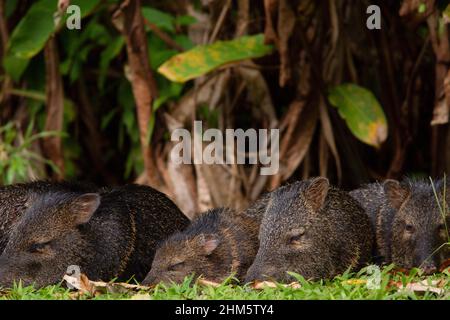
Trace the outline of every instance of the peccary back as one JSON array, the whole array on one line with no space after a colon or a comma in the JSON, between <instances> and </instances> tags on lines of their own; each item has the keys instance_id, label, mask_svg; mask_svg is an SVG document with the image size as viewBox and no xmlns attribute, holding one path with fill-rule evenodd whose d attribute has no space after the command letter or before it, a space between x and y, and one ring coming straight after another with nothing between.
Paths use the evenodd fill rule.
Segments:
<instances>
[{"instance_id":1,"label":"peccary back","mask_svg":"<svg viewBox=\"0 0 450 320\"><path fill-rule=\"evenodd\" d=\"M157 242L162 240L172 233L183 229L188 224L188 220L175 205L163 194L149 187L134 185L103 189L97 193L67 192L57 192L51 191L39 196L25 212L13 228L10 237L3 253L0 258L0 285L9 286L14 281L22 280L26 284L34 283L38 287L60 282L68 266L77 265L90 279L108 281L112 279L127 280L134 274L137 280L143 279L151 264Z\"/></svg>"}]
</instances>

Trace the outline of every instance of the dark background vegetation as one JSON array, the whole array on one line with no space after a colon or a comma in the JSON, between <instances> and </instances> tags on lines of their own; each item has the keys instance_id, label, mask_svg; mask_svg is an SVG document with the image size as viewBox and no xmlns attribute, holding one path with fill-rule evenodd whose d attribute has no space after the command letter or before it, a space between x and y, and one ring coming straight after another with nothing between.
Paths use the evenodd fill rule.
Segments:
<instances>
[{"instance_id":1,"label":"dark background vegetation","mask_svg":"<svg viewBox=\"0 0 450 320\"><path fill-rule=\"evenodd\" d=\"M30 57L23 72L18 72L13 62L4 59L8 54L10 37L35 1L0 0L0 55L3 61L0 70L0 182L4 184L41 178L90 180L100 184L147 183L167 193L190 216L209 207L225 205L243 207L260 194L288 181L319 175L327 176L336 184L348 189L369 181L401 177L405 175L438 177L448 170L450 163L448 112L450 105L450 56L448 26L448 1L428 0L381 1L345 0L244 0L100 1L82 20L82 30L57 29L39 52ZM271 177L260 176L257 165L191 165L175 166L167 159L171 148L170 131L178 127L190 128L194 119L203 120L209 127L228 128L280 128L281 173ZM182 84L171 82L156 71L161 64L174 55L197 46L259 33L264 34L266 43L276 47L272 54L257 59L228 64L194 80ZM343 83L354 83L372 91L384 110L389 128L387 139L377 149L357 140L327 98L329 88ZM379 4L382 14L382 30L368 30L366 9L371 4ZM49 0L49 6L57 10L56 1Z\"/></svg>"}]
</instances>

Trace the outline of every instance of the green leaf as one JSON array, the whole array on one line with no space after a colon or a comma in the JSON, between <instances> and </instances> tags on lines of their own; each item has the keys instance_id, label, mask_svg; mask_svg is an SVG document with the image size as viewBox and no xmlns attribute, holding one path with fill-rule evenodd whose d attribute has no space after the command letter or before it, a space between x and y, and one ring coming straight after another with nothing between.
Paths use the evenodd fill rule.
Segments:
<instances>
[{"instance_id":1,"label":"green leaf","mask_svg":"<svg viewBox=\"0 0 450 320\"><path fill-rule=\"evenodd\" d=\"M40 52L44 47L47 41L55 30L54 14L57 10L57 0L41 0L35 2L20 21L13 31L8 46L8 50L3 62L5 69L15 81L18 81L28 65L30 59ZM70 4L79 6L81 10L81 18L89 15L100 2L100 0L73 0ZM65 20L68 14L65 14Z\"/></svg>"},{"instance_id":2,"label":"green leaf","mask_svg":"<svg viewBox=\"0 0 450 320\"><path fill-rule=\"evenodd\" d=\"M150 65L152 69L156 69L159 67L166 61L178 53L176 50L168 49L164 50L156 50L150 54Z\"/></svg>"},{"instance_id":3,"label":"green leaf","mask_svg":"<svg viewBox=\"0 0 450 320\"><path fill-rule=\"evenodd\" d=\"M388 129L385 115L381 106L371 91L354 84L343 84L332 88L329 92L328 98L330 103L337 108L340 115L346 122L351 132L360 140L365 143L378 148L386 139L388 134Z\"/></svg>"},{"instance_id":4,"label":"green leaf","mask_svg":"<svg viewBox=\"0 0 450 320\"><path fill-rule=\"evenodd\" d=\"M425 3L420 3L419 7L418 8L418 12L422 14L423 13L426 11L427 7Z\"/></svg>"},{"instance_id":5,"label":"green leaf","mask_svg":"<svg viewBox=\"0 0 450 320\"><path fill-rule=\"evenodd\" d=\"M70 1L71 6L72 5L76 5L80 7L81 18L83 18L91 14L96 7L100 2L100 0L74 0Z\"/></svg>"},{"instance_id":6,"label":"green leaf","mask_svg":"<svg viewBox=\"0 0 450 320\"><path fill-rule=\"evenodd\" d=\"M179 52L173 49L168 48L165 42L155 35L151 33L147 35L148 45L151 51L149 54L151 68L155 70L165 62L173 56L179 53Z\"/></svg>"},{"instance_id":7,"label":"green leaf","mask_svg":"<svg viewBox=\"0 0 450 320\"><path fill-rule=\"evenodd\" d=\"M24 59L20 58L10 55L6 55L3 60L3 66L5 70L11 77L15 82L19 81L23 73L26 69L28 65L30 60L28 59Z\"/></svg>"},{"instance_id":8,"label":"green leaf","mask_svg":"<svg viewBox=\"0 0 450 320\"><path fill-rule=\"evenodd\" d=\"M177 16L175 19L175 24L179 26L184 26L193 24L197 22L197 20L195 17L188 15L180 15L182 16Z\"/></svg>"},{"instance_id":9,"label":"green leaf","mask_svg":"<svg viewBox=\"0 0 450 320\"><path fill-rule=\"evenodd\" d=\"M176 82L185 82L189 80L203 75L226 64L243 60L261 57L272 52L273 48L272 46L264 44L264 34L259 34L252 36L246 36L229 41L218 41L210 45L197 46L189 51L176 55L161 65L158 71L170 80Z\"/></svg>"},{"instance_id":10,"label":"green leaf","mask_svg":"<svg viewBox=\"0 0 450 320\"><path fill-rule=\"evenodd\" d=\"M55 29L53 15L56 10L57 0L41 0L34 3L13 31L11 37L9 44L9 54L18 58L27 59L31 58L42 50L46 42Z\"/></svg>"},{"instance_id":11,"label":"green leaf","mask_svg":"<svg viewBox=\"0 0 450 320\"><path fill-rule=\"evenodd\" d=\"M145 19L151 23L155 24L158 28L164 29L168 31L173 32L175 31L174 26L174 24L175 18L170 15L166 13L150 7L143 7L142 10L142 14Z\"/></svg>"},{"instance_id":12,"label":"green leaf","mask_svg":"<svg viewBox=\"0 0 450 320\"><path fill-rule=\"evenodd\" d=\"M192 41L187 35L181 34L179 35L175 35L173 38L173 40L186 50L189 50L193 48L194 46L193 42Z\"/></svg>"},{"instance_id":13,"label":"green leaf","mask_svg":"<svg viewBox=\"0 0 450 320\"><path fill-rule=\"evenodd\" d=\"M160 107L170 99L174 99L180 97L182 91L184 87L184 85L179 83L171 82L163 78L162 79L169 85L165 84L167 85L160 86L159 96L153 101L153 112L157 111Z\"/></svg>"}]
</instances>

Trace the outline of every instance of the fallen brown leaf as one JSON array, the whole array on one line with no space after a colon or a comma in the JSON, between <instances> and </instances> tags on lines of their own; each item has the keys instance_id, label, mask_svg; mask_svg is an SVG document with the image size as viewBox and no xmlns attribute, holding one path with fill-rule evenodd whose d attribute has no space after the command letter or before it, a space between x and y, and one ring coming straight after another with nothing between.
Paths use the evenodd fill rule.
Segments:
<instances>
[{"instance_id":1,"label":"fallen brown leaf","mask_svg":"<svg viewBox=\"0 0 450 320\"><path fill-rule=\"evenodd\" d=\"M256 281L250 286L254 289L257 290L261 290L267 288L277 288L278 286L275 282L269 281ZM297 289L301 288L301 285L297 282L293 282L289 284L282 284L281 286L286 288L290 288Z\"/></svg>"},{"instance_id":2,"label":"fallen brown leaf","mask_svg":"<svg viewBox=\"0 0 450 320\"><path fill-rule=\"evenodd\" d=\"M446 290L442 288L445 283L441 280L435 280L430 283L429 283L425 280L418 283L410 283L406 285L406 287L401 286L399 289L404 289L412 291L417 293L418 292L428 292L426 291L432 292L438 294L443 294Z\"/></svg>"},{"instance_id":3,"label":"fallen brown leaf","mask_svg":"<svg viewBox=\"0 0 450 320\"><path fill-rule=\"evenodd\" d=\"M135 294L137 295L133 295L130 299L131 300L152 300L152 298L150 294Z\"/></svg>"},{"instance_id":4,"label":"fallen brown leaf","mask_svg":"<svg viewBox=\"0 0 450 320\"><path fill-rule=\"evenodd\" d=\"M257 290L261 290L265 288L275 288L277 287L276 283L269 281L256 281L252 284L252 288Z\"/></svg>"},{"instance_id":5,"label":"fallen brown leaf","mask_svg":"<svg viewBox=\"0 0 450 320\"><path fill-rule=\"evenodd\" d=\"M419 282L409 283L405 286L399 281L393 281L389 282L388 287L395 287L401 290L404 290L413 292L417 293L426 292L432 292L437 294L441 294L445 293L445 289L443 287L445 286L446 282L447 281L440 279L442 280L436 280L430 281L424 280Z\"/></svg>"},{"instance_id":6,"label":"fallen brown leaf","mask_svg":"<svg viewBox=\"0 0 450 320\"><path fill-rule=\"evenodd\" d=\"M287 285L287 286L294 289L300 289L301 287L301 285L297 282L293 282Z\"/></svg>"},{"instance_id":7,"label":"fallen brown leaf","mask_svg":"<svg viewBox=\"0 0 450 320\"><path fill-rule=\"evenodd\" d=\"M151 289L151 287L136 285L125 283L109 283L98 281L92 281L88 279L86 275L81 274L80 278L75 277L67 275L64 276L63 279L80 293L83 294L88 294L95 295L107 293L125 293L143 291L147 291Z\"/></svg>"},{"instance_id":8,"label":"fallen brown leaf","mask_svg":"<svg viewBox=\"0 0 450 320\"><path fill-rule=\"evenodd\" d=\"M197 284L205 286L219 287L222 284L212 281L207 280L205 279L201 279L201 278L197 280Z\"/></svg>"}]
</instances>

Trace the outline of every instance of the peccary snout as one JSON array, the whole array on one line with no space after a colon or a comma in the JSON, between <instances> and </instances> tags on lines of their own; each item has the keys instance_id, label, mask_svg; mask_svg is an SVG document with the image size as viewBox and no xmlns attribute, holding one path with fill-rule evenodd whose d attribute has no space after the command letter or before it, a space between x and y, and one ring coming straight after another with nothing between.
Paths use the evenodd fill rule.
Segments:
<instances>
[{"instance_id":1,"label":"peccary snout","mask_svg":"<svg viewBox=\"0 0 450 320\"><path fill-rule=\"evenodd\" d=\"M9 278L7 277L8 273L5 271L7 270L6 265L6 259L1 257L0 258L0 288L3 287L11 287L11 282Z\"/></svg>"},{"instance_id":2,"label":"peccary snout","mask_svg":"<svg viewBox=\"0 0 450 320\"><path fill-rule=\"evenodd\" d=\"M284 274L281 269L274 268L267 264L257 261L255 261L248 271L245 280L246 284L247 283L255 281L262 281L278 279L277 280L283 279L288 280L288 273Z\"/></svg>"},{"instance_id":3,"label":"peccary snout","mask_svg":"<svg viewBox=\"0 0 450 320\"><path fill-rule=\"evenodd\" d=\"M28 263L21 266L16 266L16 263L21 263L15 259L11 259L3 255L0 259L0 287L12 287L14 283L18 283L21 282L23 286L27 286L31 285L36 284L33 279L37 273L39 273L42 267L39 263Z\"/></svg>"},{"instance_id":4,"label":"peccary snout","mask_svg":"<svg viewBox=\"0 0 450 320\"><path fill-rule=\"evenodd\" d=\"M416 248L414 258L414 265L418 266L427 275L435 273L437 271L438 267L437 255L432 256L433 251L437 248L433 248L434 244L429 241L422 239L421 244Z\"/></svg>"},{"instance_id":5,"label":"peccary snout","mask_svg":"<svg viewBox=\"0 0 450 320\"><path fill-rule=\"evenodd\" d=\"M429 275L433 274L437 272L437 268L434 263L426 263L421 266L421 270L427 275Z\"/></svg>"}]
</instances>

